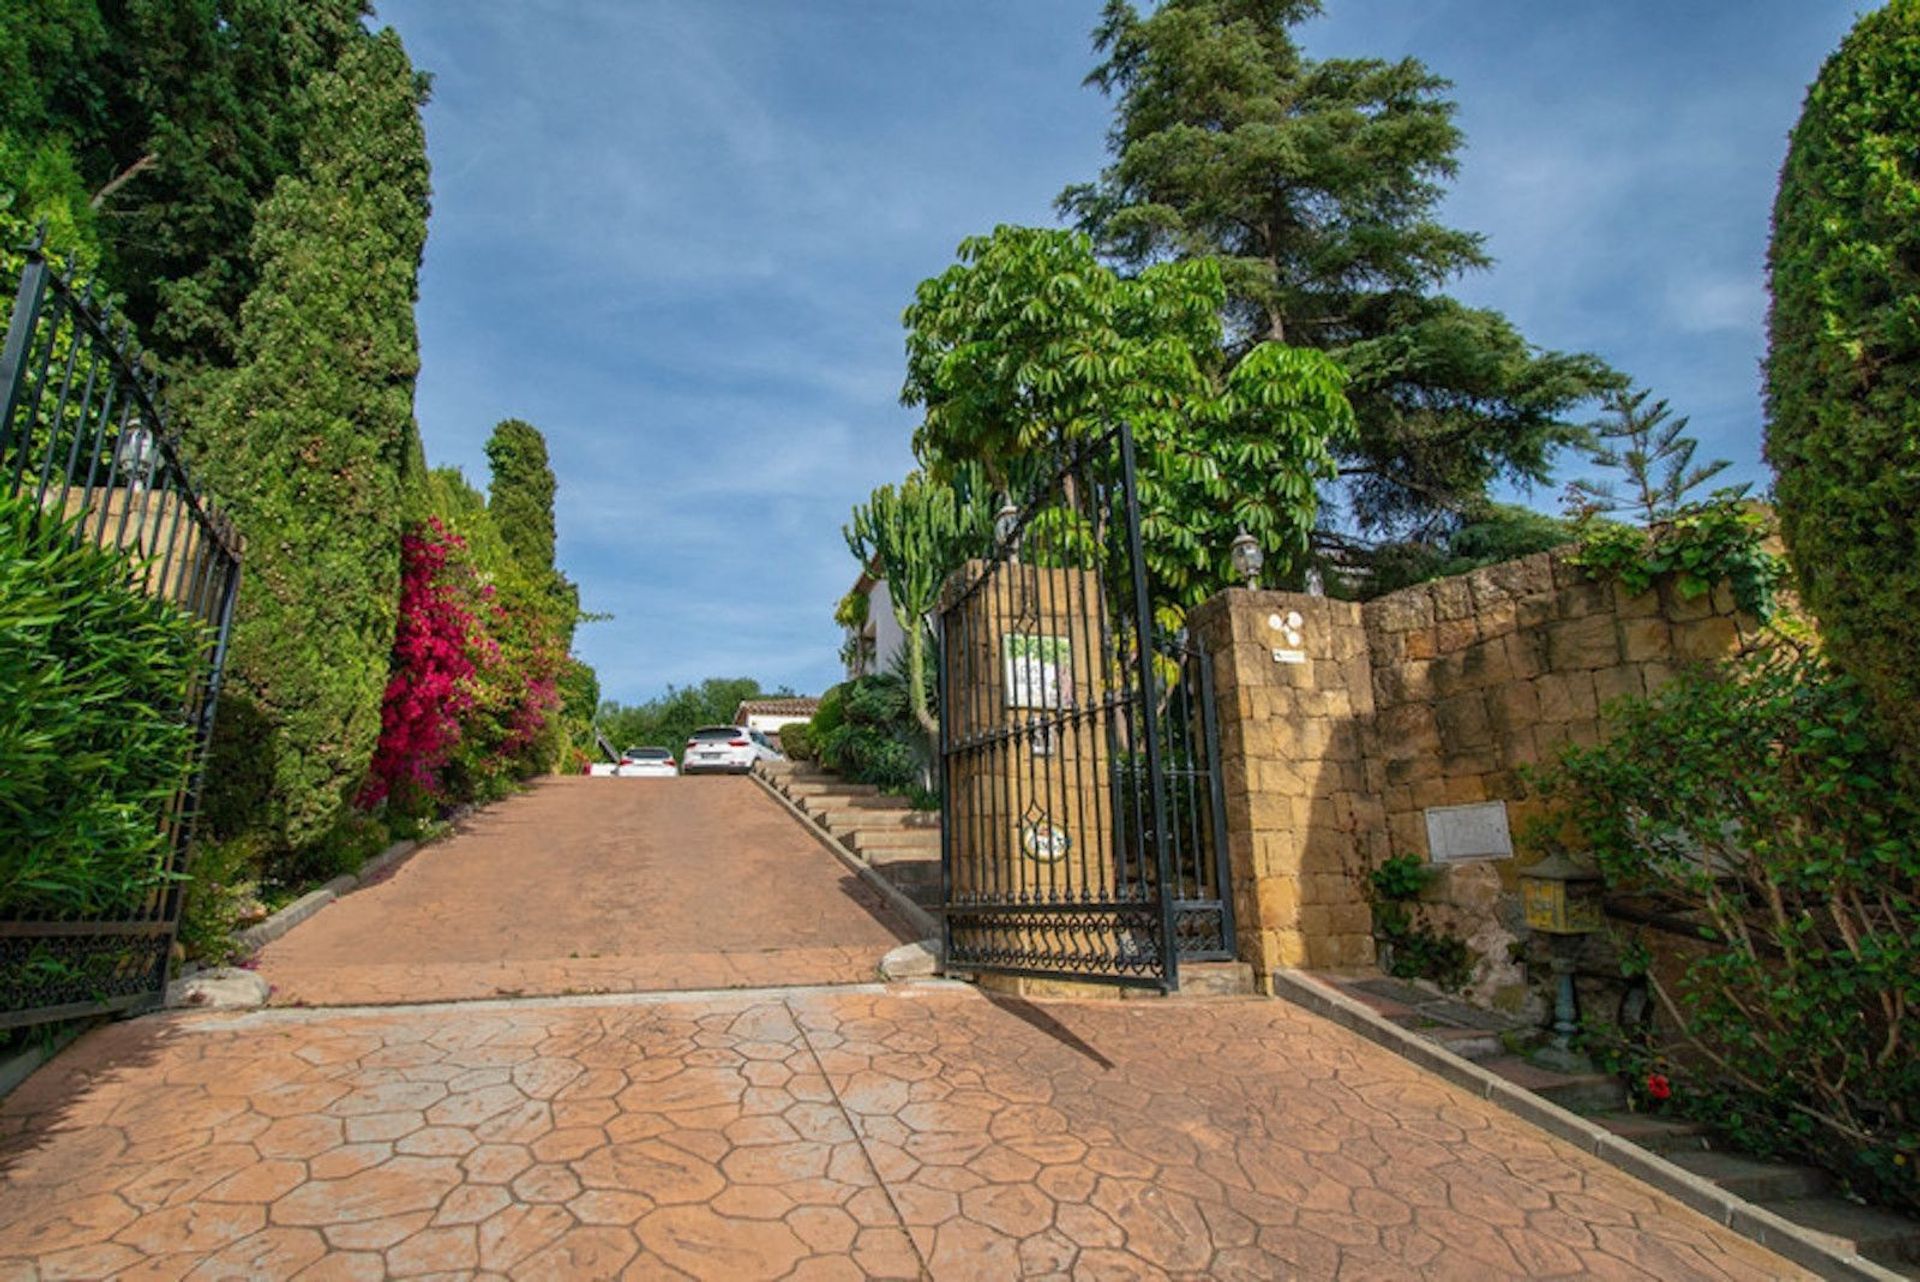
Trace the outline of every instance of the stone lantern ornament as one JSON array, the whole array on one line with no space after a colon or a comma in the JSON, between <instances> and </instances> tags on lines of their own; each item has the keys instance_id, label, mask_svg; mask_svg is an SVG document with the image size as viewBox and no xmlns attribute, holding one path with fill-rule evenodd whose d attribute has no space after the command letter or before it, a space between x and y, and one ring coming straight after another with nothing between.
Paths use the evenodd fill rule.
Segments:
<instances>
[{"instance_id":1,"label":"stone lantern ornament","mask_svg":"<svg viewBox=\"0 0 1920 1282\"><path fill-rule=\"evenodd\" d=\"M1604 923L1601 901L1603 879L1600 873L1557 849L1519 873L1526 921L1530 929L1547 937L1556 984L1553 1035L1548 1045L1534 1057L1543 1066L1569 1073L1592 1072L1591 1062L1573 1047L1572 1040L1579 1027L1578 997L1574 979L1574 956L1579 938L1602 930Z\"/></svg>"}]
</instances>

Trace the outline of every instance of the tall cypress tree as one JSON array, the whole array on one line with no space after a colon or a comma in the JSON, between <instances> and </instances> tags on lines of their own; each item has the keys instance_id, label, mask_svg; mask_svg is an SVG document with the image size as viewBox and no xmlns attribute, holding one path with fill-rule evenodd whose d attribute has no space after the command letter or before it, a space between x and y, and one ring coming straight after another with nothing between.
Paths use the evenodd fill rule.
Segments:
<instances>
[{"instance_id":1,"label":"tall cypress tree","mask_svg":"<svg viewBox=\"0 0 1920 1282\"><path fill-rule=\"evenodd\" d=\"M1491 264L1480 236L1443 225L1436 215L1462 141L1445 82L1416 60L1307 59L1290 28L1321 10L1319 0L1169 0L1145 17L1129 0L1109 0L1094 39L1105 58L1088 80L1116 98L1109 164L1097 182L1067 188L1058 204L1115 259L1134 268L1169 257L1218 256L1227 279L1232 339L1243 351L1266 339L1329 351L1347 367L1358 432L1343 450L1342 475L1350 516L1371 533L1430 537L1481 506L1494 480L1545 481L1554 451L1583 438L1569 411L1619 381L1597 357L1538 351L1497 312L1469 307L1440 292L1445 283Z\"/></svg>"},{"instance_id":2,"label":"tall cypress tree","mask_svg":"<svg viewBox=\"0 0 1920 1282\"><path fill-rule=\"evenodd\" d=\"M1769 258L1772 299L1766 367L1767 457L1778 473L1777 498L1782 528L1803 593L1838 664L1866 685L1913 769L1920 770L1920 614L1920 331L1920 12L1920 0L1893 0L1862 18L1810 89L1781 174Z\"/></svg>"},{"instance_id":3,"label":"tall cypress tree","mask_svg":"<svg viewBox=\"0 0 1920 1282\"><path fill-rule=\"evenodd\" d=\"M260 768L266 797L221 797L245 772L210 770L214 814L265 816L276 843L297 848L325 834L364 773L377 738L395 622L401 529L422 479L412 474L420 456L411 403L419 356L413 311L428 210L428 171L420 113L426 87L392 31L355 38L331 69L313 79L302 107L309 121L296 174L281 178L255 220L252 267L259 282L242 309L236 370L213 378L199 414L204 436L197 459L248 539L245 578L230 658L223 758Z\"/></svg>"},{"instance_id":4,"label":"tall cypress tree","mask_svg":"<svg viewBox=\"0 0 1920 1282\"><path fill-rule=\"evenodd\" d=\"M554 508L557 486L544 438L536 427L519 419L506 419L497 424L484 449L490 464L488 507L497 528L522 567L535 576L553 571L555 561L556 531Z\"/></svg>"}]
</instances>

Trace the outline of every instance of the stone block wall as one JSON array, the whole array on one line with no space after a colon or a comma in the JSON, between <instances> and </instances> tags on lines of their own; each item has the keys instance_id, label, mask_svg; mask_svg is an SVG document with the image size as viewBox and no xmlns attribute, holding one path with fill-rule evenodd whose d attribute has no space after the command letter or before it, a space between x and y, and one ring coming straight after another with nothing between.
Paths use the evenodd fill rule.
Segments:
<instances>
[{"instance_id":1,"label":"stone block wall","mask_svg":"<svg viewBox=\"0 0 1920 1282\"><path fill-rule=\"evenodd\" d=\"M1616 584L1594 582L1562 552L1538 555L1411 587L1362 604L1277 592L1229 591L1196 610L1189 623L1208 646L1215 667L1241 952L1259 976L1279 967L1354 968L1374 960L1366 874L1391 854L1429 858L1426 813L1432 807L1503 801L1516 836L1537 810L1524 785L1521 768L1545 762L1564 744L1596 741L1610 700L1657 690L1682 664L1733 655L1759 638L1758 622L1737 612L1727 588L1688 601L1667 585L1635 596ZM1427 898L1431 922L1466 939L1479 961L1471 995L1485 1003L1517 1007L1526 996L1514 945L1525 937L1517 890L1518 858L1448 862Z\"/></svg>"}]
</instances>

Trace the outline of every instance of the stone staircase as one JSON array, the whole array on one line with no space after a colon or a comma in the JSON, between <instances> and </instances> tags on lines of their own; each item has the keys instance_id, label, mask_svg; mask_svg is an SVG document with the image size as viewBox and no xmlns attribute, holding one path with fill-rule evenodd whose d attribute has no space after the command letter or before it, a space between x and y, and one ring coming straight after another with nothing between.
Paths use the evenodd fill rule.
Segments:
<instances>
[{"instance_id":1,"label":"stone staircase","mask_svg":"<svg viewBox=\"0 0 1920 1282\"><path fill-rule=\"evenodd\" d=\"M829 832L844 848L923 908L936 912L940 902L940 831L938 813L915 810L900 798L882 795L874 785L851 783L807 763L784 761L760 762L755 772Z\"/></svg>"},{"instance_id":2,"label":"stone staircase","mask_svg":"<svg viewBox=\"0 0 1920 1282\"><path fill-rule=\"evenodd\" d=\"M1821 1236L1843 1254L1857 1253L1900 1276L1920 1280L1920 1221L1848 1200L1835 1191L1833 1179L1819 1168L1753 1158L1729 1152L1707 1127L1690 1121L1628 1111L1625 1085L1613 1074L1566 1074L1535 1065L1518 1051L1537 1040L1541 1030L1532 1025L1459 1002L1414 985L1375 974L1319 975L1313 978L1372 1009L1378 1015L1539 1096L1586 1117L1623 1139L1656 1153L1685 1170Z\"/></svg>"}]
</instances>

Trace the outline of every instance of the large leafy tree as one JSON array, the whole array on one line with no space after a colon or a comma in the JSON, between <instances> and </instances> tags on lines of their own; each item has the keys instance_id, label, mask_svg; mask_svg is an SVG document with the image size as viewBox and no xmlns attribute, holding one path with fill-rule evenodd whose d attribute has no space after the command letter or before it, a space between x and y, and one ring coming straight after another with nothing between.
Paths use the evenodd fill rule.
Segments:
<instances>
[{"instance_id":1,"label":"large leafy tree","mask_svg":"<svg viewBox=\"0 0 1920 1282\"><path fill-rule=\"evenodd\" d=\"M921 285L905 319L910 331L904 400L925 410L915 449L937 479L947 478L958 464L979 463L1003 487L1019 476L1022 462L1126 419L1136 436L1145 556L1162 604L1177 614L1233 581L1228 548L1242 527L1263 543L1275 581L1283 580L1304 559L1317 511L1317 484L1333 476L1333 450L1352 424L1339 367L1324 353L1262 341L1230 364L1220 321L1226 295L1219 266L1208 258L1153 265L1126 279L1098 263L1089 237L1068 231L1006 227L961 244L959 264Z\"/></svg>"},{"instance_id":2,"label":"large leafy tree","mask_svg":"<svg viewBox=\"0 0 1920 1282\"><path fill-rule=\"evenodd\" d=\"M1914 608L1920 597L1920 1L1894 0L1864 17L1820 72L1793 133L1776 203L1769 261L1773 296L1767 363L1767 456L1779 474L1776 492L1782 528L1807 602L1836 661L1871 692L1895 740L1920 762L1920 616Z\"/></svg>"},{"instance_id":3,"label":"large leafy tree","mask_svg":"<svg viewBox=\"0 0 1920 1282\"><path fill-rule=\"evenodd\" d=\"M421 455L411 409L418 354L413 308L428 208L428 171L419 109L425 92L396 35L389 30L349 44L332 70L313 79L304 108L313 116L297 174L282 178L256 218L253 269L259 282L241 312L238 368L213 380L197 410L204 434L199 461L247 537L246 571L229 661L228 701L242 712L222 722L251 728L246 741L227 740L228 752L270 764L264 798L215 805L218 813L261 819L275 843L296 848L322 837L358 784L375 746L395 629L403 520L422 478L411 474ZM224 787L222 770L209 774L214 789Z\"/></svg>"},{"instance_id":4,"label":"large leafy tree","mask_svg":"<svg viewBox=\"0 0 1920 1282\"><path fill-rule=\"evenodd\" d=\"M1227 289L1230 342L1238 355L1267 340L1326 351L1347 368L1357 431L1340 445L1350 519L1371 534L1435 535L1481 504L1496 479L1545 482L1555 450L1583 438L1569 411L1619 381L1596 356L1538 351L1500 313L1466 306L1441 291L1448 282L1491 263L1480 236L1442 224L1437 210L1462 142L1445 82L1416 60L1307 59L1290 28L1321 10L1319 0L1170 0L1144 16L1129 0L1109 0L1094 39L1104 59L1088 80L1116 98L1109 164L1096 182L1067 188L1058 204L1112 258L1133 269L1170 259L1216 258Z\"/></svg>"}]
</instances>

